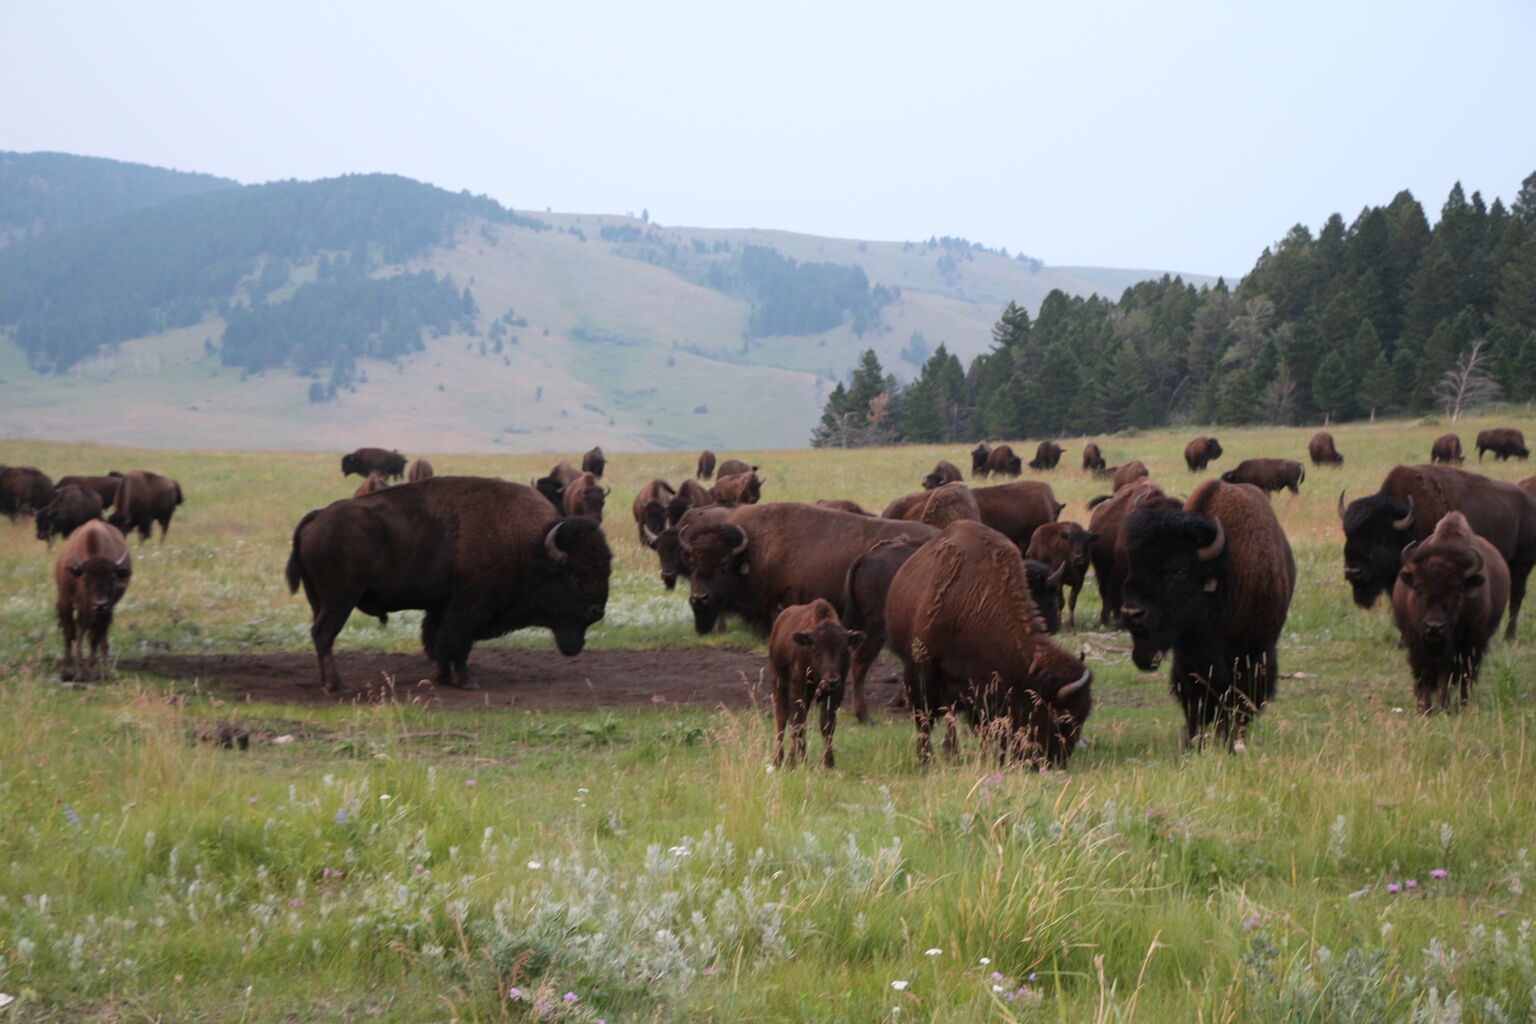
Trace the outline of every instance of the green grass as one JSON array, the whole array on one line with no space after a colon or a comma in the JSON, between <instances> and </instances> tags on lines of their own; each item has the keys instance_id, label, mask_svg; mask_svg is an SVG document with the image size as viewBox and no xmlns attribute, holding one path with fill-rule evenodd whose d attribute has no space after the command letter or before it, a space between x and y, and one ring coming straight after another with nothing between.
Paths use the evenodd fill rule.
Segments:
<instances>
[{"instance_id":1,"label":"green grass","mask_svg":"<svg viewBox=\"0 0 1536 1024\"><path fill-rule=\"evenodd\" d=\"M23 523L0 529L0 969L12 1019L31 1021L497 1020L720 1021L1491 1021L1531 1019L1536 972L1530 929L1536 873L1530 640L1495 646L1470 709L1426 721L1413 714L1408 672L1385 612L1354 609L1341 579L1337 492L1367 493L1397 460L1418 461L1442 426L1389 423L1337 429L1343 470L1310 469L1301 497L1273 500L1297 553L1300 581L1281 651L1282 686L1243 756L1182 753L1167 683L1130 667L1123 633L1065 634L1062 643L1090 648L1098 705L1069 773L999 772L967 742L960 762L922 769L913 760L913 730L899 720L838 730L838 771L770 772L768 716L692 710L452 713L414 705L236 705L211 697L193 682L124 675L89 690L58 686L49 554ZM164 546L135 547L136 572L113 633L117 653L307 650L307 608L280 580L290 529L304 511L351 492L331 455L147 451L0 441L0 462L37 464L53 474L148 467L177 476L189 496ZM681 477L692 455L611 456L614 593L595 648L697 644L680 595L664 593L628 519L628 499L651 476ZM944 449L755 453L770 498L853 497L875 508L913 487ZM1188 493L1181 432L1106 441L1111 462L1141 456L1172 491ZM1223 431L1223 470L1249 454L1301 454L1309 431ZM531 479L553 458L432 455L438 470ZM415 651L415 621L349 624L341 649ZM233 752L193 741L196 725L224 720L295 741ZM1074 519L1102 484L1066 467L1049 478ZM1519 480L1527 466L1487 464L1489 475ZM529 633L494 642L550 647L548 636ZM1091 585L1079 621L1097 621Z\"/></svg>"}]
</instances>

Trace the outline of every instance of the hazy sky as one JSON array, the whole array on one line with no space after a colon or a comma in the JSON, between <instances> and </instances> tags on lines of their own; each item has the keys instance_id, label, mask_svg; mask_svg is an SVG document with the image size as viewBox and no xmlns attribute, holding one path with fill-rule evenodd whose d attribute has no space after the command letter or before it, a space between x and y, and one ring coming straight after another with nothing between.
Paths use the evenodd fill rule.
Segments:
<instances>
[{"instance_id":1,"label":"hazy sky","mask_svg":"<svg viewBox=\"0 0 1536 1024\"><path fill-rule=\"evenodd\" d=\"M1536 165L1536 4L1529 0L1294 2L839 3L355 2L268 0L262 3L0 0L0 149L65 151L219 174L247 182L383 170L492 196L513 207L580 212L648 211L665 225L780 228L833 236L901 240L951 233L1049 262L1239 274L1294 222L1317 226L1334 210L1352 216L1410 187L1434 219L1452 182L1508 200Z\"/></svg>"}]
</instances>

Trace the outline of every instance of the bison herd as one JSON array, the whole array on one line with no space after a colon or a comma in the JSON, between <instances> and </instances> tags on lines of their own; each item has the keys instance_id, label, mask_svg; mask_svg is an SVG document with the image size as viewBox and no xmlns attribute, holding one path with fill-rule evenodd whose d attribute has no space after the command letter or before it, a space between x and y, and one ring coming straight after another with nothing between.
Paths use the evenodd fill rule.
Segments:
<instances>
[{"instance_id":1,"label":"bison herd","mask_svg":"<svg viewBox=\"0 0 1536 1024\"><path fill-rule=\"evenodd\" d=\"M1083 471L1109 478L1112 491L1090 502L1087 525L1066 521L1048 482L1018 480L972 488L946 459L877 516L847 497L805 502L761 501L767 477L755 465L702 452L694 479L647 482L631 503L639 542L654 552L667 590L684 580L696 632L707 635L736 618L767 640L777 727L776 761L804 759L807 713L819 708L824 764L831 768L837 711L847 693L857 719L869 721L865 680L879 652L888 646L902 665L903 696L916 724L918 758L928 759L933 724L945 720L945 750L956 749L955 720L962 717L1003 758L1061 767L1068 762L1092 707L1091 670L1055 640L1063 614L1075 630L1077 599L1091 568L1102 599L1100 626L1128 630L1133 663L1150 672L1171 654L1170 687L1184 714L1184 742L1242 749L1250 721L1276 694L1278 643L1296 584L1296 561L1267 495L1282 488L1298 494L1307 472L1297 459L1249 458L1181 498L1167 493L1138 459L1111 468L1096 442L1082 450ZM365 478L355 495L304 515L293 529L285 579L309 601L320 684L326 691L344 691L333 642L354 610L386 621L391 611L422 609L421 643L441 685L474 689L467 658L474 642L526 627L548 628L562 654L576 655L605 611L613 558L603 530L605 456L599 447L527 484L482 477L435 476L429 462L380 448L361 448L342 457L341 473ZM1421 712L1449 709L1453 689L1463 704L1507 606L1506 638L1512 638L1536 553L1536 477L1514 486L1461 470L1461 441L1452 433L1434 441L1429 465L1393 468L1375 494L1337 502L1344 533L1345 578L1362 608L1388 593ZM0 467L0 513L34 516L38 539L66 538L54 567L65 681L102 671L112 613L133 575L126 534L165 533L184 496L176 480L148 471L50 479L34 467ZM1024 464L1008 445L982 443L971 452L971 477L1020 477ZM1527 457L1520 431L1499 428L1478 434L1478 456ZM1189 471L1202 472L1225 453L1216 437L1198 437L1183 452ZM1342 464L1333 436L1322 431L1307 444L1313 466ZM1049 440L1039 443L1029 469L1055 471L1064 450Z\"/></svg>"}]
</instances>

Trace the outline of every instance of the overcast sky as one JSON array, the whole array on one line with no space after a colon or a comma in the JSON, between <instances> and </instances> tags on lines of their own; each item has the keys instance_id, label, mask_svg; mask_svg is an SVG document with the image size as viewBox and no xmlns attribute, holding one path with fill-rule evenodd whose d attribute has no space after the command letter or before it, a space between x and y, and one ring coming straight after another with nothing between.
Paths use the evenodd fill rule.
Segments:
<instances>
[{"instance_id":1,"label":"overcast sky","mask_svg":"<svg viewBox=\"0 0 1536 1024\"><path fill-rule=\"evenodd\" d=\"M488 195L516 208L580 212L642 211L666 225L779 228L831 236L899 240L954 234L1060 265L1083 264L1239 275L1292 224L1354 213L1410 187L1434 220L1452 182L1508 201L1536 164L1536 8L1532 0L1207 2L774 2L364 2L267 0L263 3L0 0L0 149L65 151L218 174L249 182L382 170Z\"/></svg>"}]
</instances>

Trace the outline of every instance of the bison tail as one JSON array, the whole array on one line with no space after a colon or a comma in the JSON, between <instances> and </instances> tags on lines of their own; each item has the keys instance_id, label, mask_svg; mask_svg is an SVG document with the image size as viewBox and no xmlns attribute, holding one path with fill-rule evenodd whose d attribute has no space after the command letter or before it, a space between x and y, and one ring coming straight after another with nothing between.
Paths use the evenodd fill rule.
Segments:
<instances>
[{"instance_id":1,"label":"bison tail","mask_svg":"<svg viewBox=\"0 0 1536 1024\"><path fill-rule=\"evenodd\" d=\"M1098 495L1087 502L1086 507L1090 509L1094 508L1113 497L1113 495Z\"/></svg>"},{"instance_id":2,"label":"bison tail","mask_svg":"<svg viewBox=\"0 0 1536 1024\"><path fill-rule=\"evenodd\" d=\"M315 510L306 514L295 528L293 535L290 556L286 566L285 575L291 593L296 593L302 581L302 565L299 548L301 534L305 527L318 515L320 510Z\"/></svg>"},{"instance_id":3,"label":"bison tail","mask_svg":"<svg viewBox=\"0 0 1536 1024\"><path fill-rule=\"evenodd\" d=\"M175 492L175 506L181 506L184 502L184 498L182 490L178 482L173 481L173 485Z\"/></svg>"}]
</instances>

